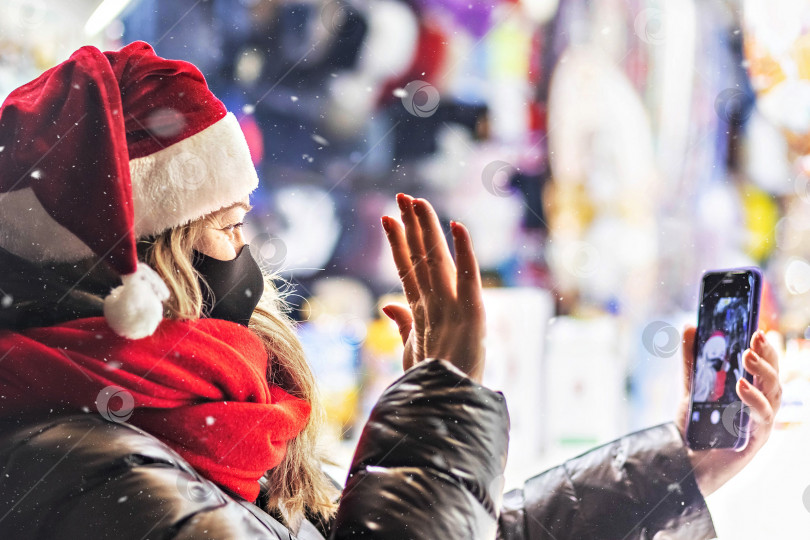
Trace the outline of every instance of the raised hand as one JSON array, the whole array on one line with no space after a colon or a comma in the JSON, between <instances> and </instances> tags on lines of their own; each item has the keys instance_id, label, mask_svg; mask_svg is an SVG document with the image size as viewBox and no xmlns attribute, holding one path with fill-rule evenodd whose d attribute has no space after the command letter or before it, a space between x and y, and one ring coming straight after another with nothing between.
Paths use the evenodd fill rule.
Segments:
<instances>
[{"instance_id":1,"label":"raised hand","mask_svg":"<svg viewBox=\"0 0 810 540\"><path fill-rule=\"evenodd\" d=\"M730 449L688 450L697 483L704 496L709 495L734 476L747 465L768 439L773 427L774 418L780 406L782 390L779 378L779 365L777 352L766 339L764 334L760 329L752 337L750 347L743 354L743 367L755 377L753 385L741 378L735 387L739 398L749 407L750 417L748 428L750 438L748 445L740 452ZM685 393L677 413L677 424L684 438L688 417L691 375L695 359L694 354L695 327L689 326L684 331L682 344L685 387Z\"/></svg>"},{"instance_id":2,"label":"raised hand","mask_svg":"<svg viewBox=\"0 0 810 540\"><path fill-rule=\"evenodd\" d=\"M482 299L480 274L469 234L464 226L456 222L451 223L456 259L454 263L435 211L426 200L398 194L397 199L404 227L388 216L382 217L382 224L387 236L409 306L389 304L382 310L397 323L405 348L403 367L407 369L426 358L440 358L450 362L474 380L480 382L484 367L484 350L485 316Z\"/></svg>"}]
</instances>

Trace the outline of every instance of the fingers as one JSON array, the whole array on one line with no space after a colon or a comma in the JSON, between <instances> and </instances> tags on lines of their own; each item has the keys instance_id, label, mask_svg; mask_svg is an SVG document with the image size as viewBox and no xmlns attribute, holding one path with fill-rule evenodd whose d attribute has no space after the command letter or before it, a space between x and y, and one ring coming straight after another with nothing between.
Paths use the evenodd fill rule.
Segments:
<instances>
[{"instance_id":1,"label":"fingers","mask_svg":"<svg viewBox=\"0 0 810 540\"><path fill-rule=\"evenodd\" d=\"M457 222L451 223L451 230L453 235L456 258L457 296L464 302L480 302L481 294L481 282L478 264L474 253L471 239L468 231L463 225Z\"/></svg>"},{"instance_id":2,"label":"fingers","mask_svg":"<svg viewBox=\"0 0 810 540\"><path fill-rule=\"evenodd\" d=\"M455 247L456 259L454 263L437 215L431 205L423 199L414 199L408 195L398 194L397 200L405 230L394 220L384 215L382 221L408 301L412 305L421 298L431 297L440 299L456 296L467 301L481 302L481 282L479 269L469 233L463 225L454 222L451 227Z\"/></svg>"},{"instance_id":3,"label":"fingers","mask_svg":"<svg viewBox=\"0 0 810 540\"><path fill-rule=\"evenodd\" d=\"M392 251L394 260L408 303L412 305L419 300L420 296L419 289L410 255L410 251L408 247L404 231L399 223L395 220L387 216L383 216L381 219L382 224Z\"/></svg>"},{"instance_id":4,"label":"fingers","mask_svg":"<svg viewBox=\"0 0 810 540\"><path fill-rule=\"evenodd\" d=\"M430 204L425 199L414 199L413 208L418 220L421 229L423 246L425 250L425 260L430 275L431 285L434 293L438 294L439 298L445 297L450 293L454 293L453 280L455 276L455 267L437 215Z\"/></svg>"},{"instance_id":5,"label":"fingers","mask_svg":"<svg viewBox=\"0 0 810 540\"><path fill-rule=\"evenodd\" d=\"M769 401L763 393L744 379L740 379L737 384L737 392L742 401L750 408L750 413L753 419L757 422L767 426L773 424L775 413Z\"/></svg>"},{"instance_id":6,"label":"fingers","mask_svg":"<svg viewBox=\"0 0 810 540\"><path fill-rule=\"evenodd\" d=\"M754 386L765 396L774 412L778 410L781 402L781 386L777 369L751 349L747 349L743 356L743 367L756 378Z\"/></svg>"},{"instance_id":7,"label":"fingers","mask_svg":"<svg viewBox=\"0 0 810 540\"><path fill-rule=\"evenodd\" d=\"M414 210L412 197L400 193L397 196L397 202L400 209L402 221L404 225L406 242L410 253L410 260L414 271L415 279L420 295L428 295L431 291L430 273L427 266L421 228Z\"/></svg>"},{"instance_id":8,"label":"fingers","mask_svg":"<svg viewBox=\"0 0 810 540\"><path fill-rule=\"evenodd\" d=\"M694 365L694 348L696 333L696 327L689 325L684 328L682 336L683 375L684 386L686 394L689 394L691 390L691 381Z\"/></svg>"},{"instance_id":9,"label":"fingers","mask_svg":"<svg viewBox=\"0 0 810 540\"><path fill-rule=\"evenodd\" d=\"M750 347L778 372L778 355L776 349L768 342L763 331L761 329L754 333L751 339Z\"/></svg>"},{"instance_id":10,"label":"fingers","mask_svg":"<svg viewBox=\"0 0 810 540\"><path fill-rule=\"evenodd\" d=\"M398 304L388 304L381 309L385 314L387 316L397 324L398 330L402 340L403 344L407 343L408 338L413 326L413 317L410 310L406 307Z\"/></svg>"}]
</instances>

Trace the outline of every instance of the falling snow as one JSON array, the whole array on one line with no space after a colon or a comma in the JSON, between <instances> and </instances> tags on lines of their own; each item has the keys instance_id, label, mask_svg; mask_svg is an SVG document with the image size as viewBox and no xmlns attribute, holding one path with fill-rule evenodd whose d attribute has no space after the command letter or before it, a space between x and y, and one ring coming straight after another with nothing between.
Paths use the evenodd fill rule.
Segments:
<instances>
[{"instance_id":1,"label":"falling snow","mask_svg":"<svg viewBox=\"0 0 810 540\"><path fill-rule=\"evenodd\" d=\"M327 146L330 144L328 140L321 136L317 134L312 134L312 140L319 144L323 146Z\"/></svg>"}]
</instances>

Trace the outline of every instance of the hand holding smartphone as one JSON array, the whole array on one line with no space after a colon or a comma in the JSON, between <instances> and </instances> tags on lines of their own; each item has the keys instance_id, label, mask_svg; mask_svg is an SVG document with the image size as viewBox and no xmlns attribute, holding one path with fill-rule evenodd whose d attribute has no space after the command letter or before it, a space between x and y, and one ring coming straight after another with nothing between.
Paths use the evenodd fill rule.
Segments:
<instances>
[{"instance_id":1,"label":"hand holding smartphone","mask_svg":"<svg viewBox=\"0 0 810 540\"><path fill-rule=\"evenodd\" d=\"M697 450L715 448L730 448L740 451L748 444L748 411L736 392L737 381L743 377L753 383L753 377L743 369L742 356L757 328L762 278L759 270L752 267L705 272L702 279L691 384L691 398L686 434L688 447Z\"/></svg>"}]
</instances>

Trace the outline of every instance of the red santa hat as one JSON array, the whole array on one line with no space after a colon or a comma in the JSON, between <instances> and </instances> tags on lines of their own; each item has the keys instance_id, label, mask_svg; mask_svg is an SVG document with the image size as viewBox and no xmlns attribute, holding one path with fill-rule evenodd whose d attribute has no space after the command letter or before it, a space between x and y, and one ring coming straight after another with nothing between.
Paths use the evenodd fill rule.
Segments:
<instances>
[{"instance_id":1,"label":"red santa hat","mask_svg":"<svg viewBox=\"0 0 810 540\"><path fill-rule=\"evenodd\" d=\"M709 358L725 357L726 340L725 335L722 331L716 330L711 333L704 346L704 350Z\"/></svg>"},{"instance_id":2,"label":"red santa hat","mask_svg":"<svg viewBox=\"0 0 810 540\"><path fill-rule=\"evenodd\" d=\"M200 71L190 63L159 58L147 43L135 42L118 51L102 52L93 47L82 47L67 60L11 93L0 108L0 247L34 262L72 262L96 255L121 275L123 284L105 298L104 313L110 326L121 335L135 340L152 334L162 318L162 302L169 297L168 289L153 269L137 261L136 240L190 222L245 198L259 183L244 136L234 115L211 93Z\"/></svg>"}]
</instances>

